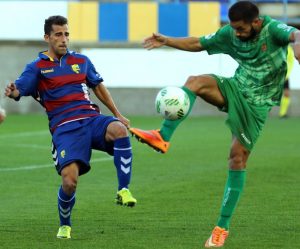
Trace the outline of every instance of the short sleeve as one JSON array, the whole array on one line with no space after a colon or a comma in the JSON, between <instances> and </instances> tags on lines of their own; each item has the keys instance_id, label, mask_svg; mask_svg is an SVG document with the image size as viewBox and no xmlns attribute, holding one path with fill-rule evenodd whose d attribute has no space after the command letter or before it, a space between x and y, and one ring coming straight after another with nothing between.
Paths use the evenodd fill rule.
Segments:
<instances>
[{"instance_id":1,"label":"short sleeve","mask_svg":"<svg viewBox=\"0 0 300 249\"><path fill-rule=\"evenodd\" d=\"M200 42L204 49L207 50L208 54L215 54L222 53L227 54L229 51L231 39L230 36L231 28L229 25L225 25L225 26L221 28L215 33L210 34L202 37L200 37Z\"/></svg>"},{"instance_id":2,"label":"short sleeve","mask_svg":"<svg viewBox=\"0 0 300 249\"><path fill-rule=\"evenodd\" d=\"M15 82L15 83L17 87L20 92L20 96L32 96L36 94L38 82L39 80L39 71L34 62L29 64L27 64L24 70L20 76Z\"/></svg>"},{"instance_id":3,"label":"short sleeve","mask_svg":"<svg viewBox=\"0 0 300 249\"><path fill-rule=\"evenodd\" d=\"M275 20L271 22L268 28L269 32L276 43L280 45L287 45L289 42L289 38L291 33L297 30L297 29L291 26L285 25L287 24Z\"/></svg>"},{"instance_id":4,"label":"short sleeve","mask_svg":"<svg viewBox=\"0 0 300 249\"><path fill-rule=\"evenodd\" d=\"M93 64L88 57L87 59L86 57L87 61L87 83L88 87L93 88L95 87L102 82L103 82L103 78L102 77L96 70Z\"/></svg>"}]
</instances>

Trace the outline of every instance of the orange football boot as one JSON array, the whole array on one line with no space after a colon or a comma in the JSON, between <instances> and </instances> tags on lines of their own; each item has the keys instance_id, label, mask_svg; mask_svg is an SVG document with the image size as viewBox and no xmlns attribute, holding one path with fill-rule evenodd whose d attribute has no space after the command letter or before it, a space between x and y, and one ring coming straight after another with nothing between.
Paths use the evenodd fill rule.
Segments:
<instances>
[{"instance_id":1,"label":"orange football boot","mask_svg":"<svg viewBox=\"0 0 300 249\"><path fill-rule=\"evenodd\" d=\"M216 226L213 230L211 235L206 242L205 245L206 248L217 247L222 247L224 244L227 237L228 237L229 231L225 230L225 229L218 226Z\"/></svg>"},{"instance_id":2,"label":"orange football boot","mask_svg":"<svg viewBox=\"0 0 300 249\"><path fill-rule=\"evenodd\" d=\"M140 143L145 143L157 151L162 153L166 153L167 152L170 145L170 143L165 141L164 141L159 132L159 130L148 130L150 131L143 130L136 128L130 128L129 130L132 134L132 135L136 137L138 141L142 142Z\"/></svg>"}]
</instances>

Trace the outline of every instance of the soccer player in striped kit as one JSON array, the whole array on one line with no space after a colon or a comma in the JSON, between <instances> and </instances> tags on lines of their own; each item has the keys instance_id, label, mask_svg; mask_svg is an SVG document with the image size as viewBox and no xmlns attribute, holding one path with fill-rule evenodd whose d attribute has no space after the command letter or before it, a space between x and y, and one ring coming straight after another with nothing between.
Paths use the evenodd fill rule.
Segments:
<instances>
[{"instance_id":1,"label":"soccer player in striped kit","mask_svg":"<svg viewBox=\"0 0 300 249\"><path fill-rule=\"evenodd\" d=\"M250 1L238 1L230 7L229 12L230 23L221 28L215 33L200 38L196 37L177 38L154 34L145 40L144 48L151 49L167 46L186 51L198 52L206 50L210 54L227 54L237 61L239 65L233 77L228 78L213 74L190 76L182 88L189 96L191 110L197 96L228 114L226 122L232 133L232 141L229 156L228 167L228 176L219 217L215 227L206 242L204 247L222 247L229 233L230 221L243 191L246 175L246 166L250 153L260 134L272 106L279 105L283 89L283 85L287 71L287 48L289 43L293 43L295 56L300 62L300 32L295 28L266 16L260 16L258 7ZM131 133L138 138L138 140L147 144L156 150L164 153L168 151L172 135L178 126L184 119L174 120L164 120L160 130L151 130L147 131L135 128L130 128ZM201 141L201 135L198 140Z\"/></svg>"},{"instance_id":2,"label":"soccer player in striped kit","mask_svg":"<svg viewBox=\"0 0 300 249\"><path fill-rule=\"evenodd\" d=\"M71 238L71 212L75 202L75 194L79 175L87 173L90 169L90 161L92 149L103 151L113 156L118 178L118 187L116 203L121 205L133 207L137 202L128 189L131 177L132 152L127 130L130 121L120 113L107 89L103 83L103 79L87 56L68 50L69 37L68 20L62 16L52 16L45 20L44 29L44 38L48 45L48 50L39 53L38 58L27 65L20 77L14 82L9 84L4 91L7 96L17 101L24 96L32 96L44 107L49 119L49 126L52 137L52 152L57 172L62 177L62 184L59 188L58 195L58 207L60 222L57 238ZM88 88L92 89L98 99L107 106L114 116L108 116L101 114L99 107L90 100Z\"/></svg>"}]
</instances>

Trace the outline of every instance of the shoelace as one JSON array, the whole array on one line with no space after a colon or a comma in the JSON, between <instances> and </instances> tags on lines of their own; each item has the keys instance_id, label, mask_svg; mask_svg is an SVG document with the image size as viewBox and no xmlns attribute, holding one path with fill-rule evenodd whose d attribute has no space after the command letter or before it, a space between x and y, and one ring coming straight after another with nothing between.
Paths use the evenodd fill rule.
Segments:
<instances>
[{"instance_id":1,"label":"shoelace","mask_svg":"<svg viewBox=\"0 0 300 249\"><path fill-rule=\"evenodd\" d=\"M67 232L68 230L68 228L64 226L64 227L61 228L63 232Z\"/></svg>"},{"instance_id":2,"label":"shoelace","mask_svg":"<svg viewBox=\"0 0 300 249\"><path fill-rule=\"evenodd\" d=\"M132 197L132 195L128 190L125 194L126 197Z\"/></svg>"},{"instance_id":3,"label":"shoelace","mask_svg":"<svg viewBox=\"0 0 300 249\"><path fill-rule=\"evenodd\" d=\"M218 229L216 233L214 233L213 240L213 242L217 244L222 243L225 241L226 237L226 233L222 233L226 230L222 230Z\"/></svg>"}]
</instances>

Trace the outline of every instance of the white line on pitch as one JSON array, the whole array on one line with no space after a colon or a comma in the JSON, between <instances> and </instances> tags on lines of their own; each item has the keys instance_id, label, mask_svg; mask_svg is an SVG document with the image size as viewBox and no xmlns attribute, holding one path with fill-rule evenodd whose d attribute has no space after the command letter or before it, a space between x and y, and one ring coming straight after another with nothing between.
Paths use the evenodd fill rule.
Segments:
<instances>
[{"instance_id":1,"label":"white line on pitch","mask_svg":"<svg viewBox=\"0 0 300 249\"><path fill-rule=\"evenodd\" d=\"M0 168L0 172L17 171L28 170L32 170L45 168L49 168L54 167L54 164L46 164L44 165L30 165L21 167L9 168ZM108 161L112 160L112 157L108 157L106 158L100 158L91 160L91 163L99 162L104 161Z\"/></svg>"},{"instance_id":2,"label":"white line on pitch","mask_svg":"<svg viewBox=\"0 0 300 249\"><path fill-rule=\"evenodd\" d=\"M50 132L48 130L44 130L42 131L28 132L14 133L10 134L6 134L0 135L0 139L4 138L21 137L35 136L36 134L36 136L43 135L50 135Z\"/></svg>"},{"instance_id":3,"label":"white line on pitch","mask_svg":"<svg viewBox=\"0 0 300 249\"><path fill-rule=\"evenodd\" d=\"M6 146L13 147L20 147L24 148L39 149L46 149L50 151L51 149L51 145L47 146L45 145L29 144L7 144L4 146L8 147Z\"/></svg>"}]
</instances>

